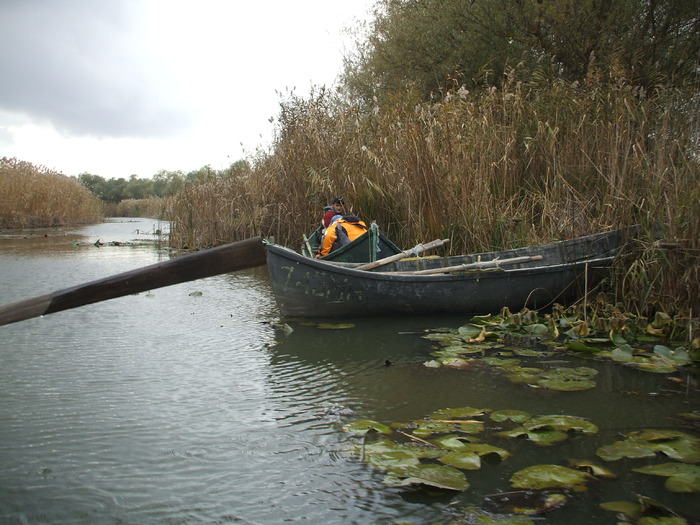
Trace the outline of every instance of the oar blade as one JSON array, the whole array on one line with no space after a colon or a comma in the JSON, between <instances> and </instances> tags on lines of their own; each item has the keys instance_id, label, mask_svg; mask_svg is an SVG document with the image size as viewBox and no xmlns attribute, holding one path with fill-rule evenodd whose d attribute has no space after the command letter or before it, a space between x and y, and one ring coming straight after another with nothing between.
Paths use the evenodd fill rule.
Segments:
<instances>
[{"instance_id":1,"label":"oar blade","mask_svg":"<svg viewBox=\"0 0 700 525\"><path fill-rule=\"evenodd\" d=\"M54 292L0 307L0 326L47 314L162 287L253 267L266 265L266 252L261 237L253 238L190 254L166 261Z\"/></svg>"}]
</instances>

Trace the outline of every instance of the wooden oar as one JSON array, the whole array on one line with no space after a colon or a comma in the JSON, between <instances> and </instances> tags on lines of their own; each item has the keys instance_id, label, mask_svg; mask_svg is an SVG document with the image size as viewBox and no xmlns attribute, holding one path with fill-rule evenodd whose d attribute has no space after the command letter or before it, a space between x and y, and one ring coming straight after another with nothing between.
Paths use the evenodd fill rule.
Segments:
<instances>
[{"instance_id":1,"label":"wooden oar","mask_svg":"<svg viewBox=\"0 0 700 525\"><path fill-rule=\"evenodd\" d=\"M471 263L445 267L405 272L382 272L388 274L428 275L435 274L450 273L459 271L470 270L493 269L505 265L509 265L533 261L542 260L542 255L536 255L534 256L525 256L513 258Z\"/></svg>"},{"instance_id":2,"label":"wooden oar","mask_svg":"<svg viewBox=\"0 0 700 525\"><path fill-rule=\"evenodd\" d=\"M308 238L305 233L304 235L303 233L303 240L308 251L309 255L309 257L314 257L314 255Z\"/></svg>"},{"instance_id":3,"label":"wooden oar","mask_svg":"<svg viewBox=\"0 0 700 525\"><path fill-rule=\"evenodd\" d=\"M266 264L266 253L261 237L253 238L190 254L166 261L50 293L0 307L0 326L47 314L170 285Z\"/></svg>"},{"instance_id":4,"label":"wooden oar","mask_svg":"<svg viewBox=\"0 0 700 525\"><path fill-rule=\"evenodd\" d=\"M438 239L425 244L425 245L420 244L410 249L394 255L369 263L356 267L357 270L369 270L408 257L414 256L429 250L434 249L449 243L449 239L444 239L440 240Z\"/></svg>"}]
</instances>

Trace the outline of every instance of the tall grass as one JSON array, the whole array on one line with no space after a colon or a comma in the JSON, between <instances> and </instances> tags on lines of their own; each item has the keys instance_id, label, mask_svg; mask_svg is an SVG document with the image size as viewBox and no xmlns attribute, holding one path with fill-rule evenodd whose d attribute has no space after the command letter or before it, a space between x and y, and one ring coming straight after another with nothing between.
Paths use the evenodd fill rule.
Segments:
<instances>
[{"instance_id":1,"label":"tall grass","mask_svg":"<svg viewBox=\"0 0 700 525\"><path fill-rule=\"evenodd\" d=\"M249 173L186 189L169 204L174 243L189 247L208 246L253 235L274 236L276 241L296 248L304 234L317 226L322 207L334 195L342 195L353 212L368 221L375 220L401 247L438 238L451 238L451 252L470 252L513 247L567 238L633 224L642 224L649 233L660 227L665 243L657 244L649 234L628 263L615 274L618 294L638 309L652 305L667 308L680 304L697 312L700 307L699 261L700 241L699 99L694 91L658 88L652 94L623 83L580 86L562 81L544 69L521 78L514 69L502 89L486 88L469 93L462 88L446 94L436 103L421 102L408 89L384 106L365 108L345 103L341 95L320 90L305 99L291 97L282 104L273 150L255 158Z\"/></svg>"},{"instance_id":2,"label":"tall grass","mask_svg":"<svg viewBox=\"0 0 700 525\"><path fill-rule=\"evenodd\" d=\"M104 203L105 214L111 217L141 217L157 219L163 219L165 213L166 199L159 197L151 197L142 199L125 199L117 203Z\"/></svg>"},{"instance_id":3,"label":"tall grass","mask_svg":"<svg viewBox=\"0 0 700 525\"><path fill-rule=\"evenodd\" d=\"M101 202L76 180L44 167L35 166L28 162L4 157L0 161L0 227L9 229L58 226L98 222L104 217Z\"/></svg>"}]
</instances>

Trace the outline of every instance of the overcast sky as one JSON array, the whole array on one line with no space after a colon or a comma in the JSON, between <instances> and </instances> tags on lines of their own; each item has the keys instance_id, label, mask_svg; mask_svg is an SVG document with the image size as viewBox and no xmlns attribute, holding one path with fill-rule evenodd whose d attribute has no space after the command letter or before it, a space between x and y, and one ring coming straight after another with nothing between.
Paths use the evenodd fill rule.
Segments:
<instances>
[{"instance_id":1,"label":"overcast sky","mask_svg":"<svg viewBox=\"0 0 700 525\"><path fill-rule=\"evenodd\" d=\"M162 169L190 171L208 164L219 170L270 142L274 125L268 120L278 115L280 94L293 89L298 95L307 96L312 85L331 87L341 70L343 54L352 42L342 31L369 17L373 0L23 0L0 0L0 156L15 157L71 175L87 172L105 177L150 177Z\"/></svg>"}]
</instances>

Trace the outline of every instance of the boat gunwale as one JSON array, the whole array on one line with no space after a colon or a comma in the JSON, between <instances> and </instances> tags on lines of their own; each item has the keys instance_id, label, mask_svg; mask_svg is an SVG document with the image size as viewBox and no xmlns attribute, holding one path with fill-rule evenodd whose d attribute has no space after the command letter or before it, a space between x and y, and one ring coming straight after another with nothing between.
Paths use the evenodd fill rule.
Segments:
<instances>
[{"instance_id":1,"label":"boat gunwale","mask_svg":"<svg viewBox=\"0 0 700 525\"><path fill-rule=\"evenodd\" d=\"M364 279L414 282L427 281L444 281L474 279L487 279L503 277L504 273L522 275L533 273L541 274L575 268L591 264L594 268L603 267L609 267L615 256L613 255L588 258L570 262L515 268L507 268L499 267L499 269L477 270L448 273L424 274L414 274L403 272L381 272L356 269L363 263L345 263L319 260L306 257L284 246L268 243L268 248L273 247L282 253L274 253L279 257L285 257L294 263L307 265L315 270L336 273Z\"/></svg>"}]
</instances>

